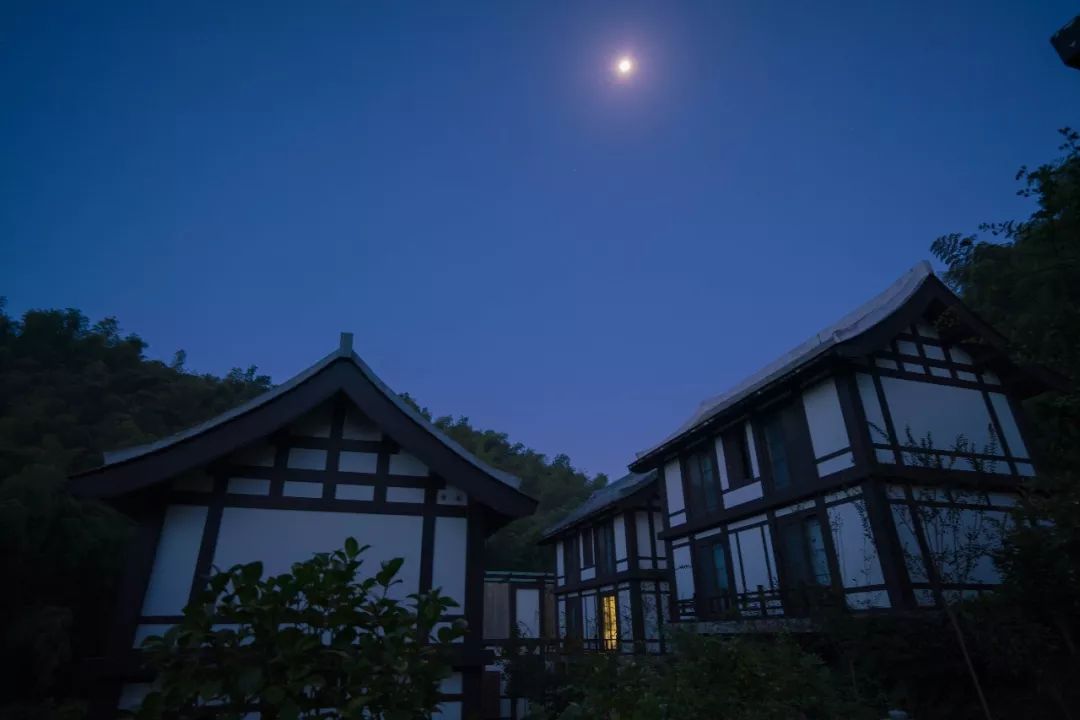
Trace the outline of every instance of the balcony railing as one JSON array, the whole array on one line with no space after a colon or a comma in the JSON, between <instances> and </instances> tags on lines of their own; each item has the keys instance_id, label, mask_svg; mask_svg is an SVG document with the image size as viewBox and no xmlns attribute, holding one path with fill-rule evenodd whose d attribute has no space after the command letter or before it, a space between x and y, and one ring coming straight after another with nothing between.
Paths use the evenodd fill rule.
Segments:
<instances>
[{"instance_id":1,"label":"balcony railing","mask_svg":"<svg viewBox=\"0 0 1080 720\"><path fill-rule=\"evenodd\" d=\"M792 588L777 589L760 586L754 591L742 593L728 592L708 595L700 594L691 599L680 600L678 604L679 615L683 618L693 617L699 620L733 620L759 618L808 617L826 610L846 607L843 599L832 588L815 585L801 584Z\"/></svg>"}]
</instances>

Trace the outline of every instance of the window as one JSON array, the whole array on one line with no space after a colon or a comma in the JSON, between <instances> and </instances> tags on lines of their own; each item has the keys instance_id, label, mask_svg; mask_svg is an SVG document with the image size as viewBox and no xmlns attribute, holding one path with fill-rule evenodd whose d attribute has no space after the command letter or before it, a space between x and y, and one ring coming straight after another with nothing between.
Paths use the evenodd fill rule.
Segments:
<instances>
[{"instance_id":1,"label":"window","mask_svg":"<svg viewBox=\"0 0 1080 720\"><path fill-rule=\"evenodd\" d=\"M566 606L566 639L582 640L582 626L581 597L573 597L567 599Z\"/></svg>"},{"instance_id":2,"label":"window","mask_svg":"<svg viewBox=\"0 0 1080 720\"><path fill-rule=\"evenodd\" d=\"M782 414L777 412L767 418L763 427L763 431L771 469L773 486L778 489L788 487L791 483L790 471L785 444L785 439L782 422Z\"/></svg>"},{"instance_id":3,"label":"window","mask_svg":"<svg viewBox=\"0 0 1080 720\"><path fill-rule=\"evenodd\" d=\"M730 488L740 487L747 484L754 480L753 473L753 467L747 435L748 425L741 423L723 434L722 439Z\"/></svg>"},{"instance_id":4,"label":"window","mask_svg":"<svg viewBox=\"0 0 1080 720\"><path fill-rule=\"evenodd\" d=\"M564 583L569 584L577 582L580 580L579 570L580 562L578 551L578 540L576 536L572 536L564 542L563 550L564 554L564 568L566 575Z\"/></svg>"},{"instance_id":5,"label":"window","mask_svg":"<svg viewBox=\"0 0 1080 720\"><path fill-rule=\"evenodd\" d=\"M710 596L722 595L728 593L729 586L728 566L725 549L725 545L722 539L711 539L699 545L698 556L700 580L704 593Z\"/></svg>"},{"instance_id":6,"label":"window","mask_svg":"<svg viewBox=\"0 0 1080 720\"><path fill-rule=\"evenodd\" d=\"M687 456L684 460L683 466L693 514L710 513L720 509L720 490L711 447L705 446Z\"/></svg>"},{"instance_id":7,"label":"window","mask_svg":"<svg viewBox=\"0 0 1080 720\"><path fill-rule=\"evenodd\" d=\"M593 532L596 542L596 560L598 567L598 575L607 575L614 574L616 566L615 559L614 526L612 520L594 528Z\"/></svg>"},{"instance_id":8,"label":"window","mask_svg":"<svg viewBox=\"0 0 1080 720\"><path fill-rule=\"evenodd\" d=\"M614 650L618 649L618 639L619 641L617 610L617 604L615 595L611 594L601 596L602 603L601 610L602 619L601 638L604 650Z\"/></svg>"},{"instance_id":9,"label":"window","mask_svg":"<svg viewBox=\"0 0 1080 720\"><path fill-rule=\"evenodd\" d=\"M595 564L594 557L593 531L591 527L584 530L581 535L582 549L582 568L592 568Z\"/></svg>"},{"instance_id":10,"label":"window","mask_svg":"<svg viewBox=\"0 0 1080 720\"><path fill-rule=\"evenodd\" d=\"M831 583L831 578L820 521L815 514L792 519L781 525L779 531L783 555L784 581L790 588L801 584L827 586Z\"/></svg>"},{"instance_id":11,"label":"window","mask_svg":"<svg viewBox=\"0 0 1080 720\"><path fill-rule=\"evenodd\" d=\"M768 415L762 425L762 433L771 471L772 486L774 490L783 489L798 484L807 479L816 478L817 472L805 413L801 400L788 403Z\"/></svg>"}]
</instances>

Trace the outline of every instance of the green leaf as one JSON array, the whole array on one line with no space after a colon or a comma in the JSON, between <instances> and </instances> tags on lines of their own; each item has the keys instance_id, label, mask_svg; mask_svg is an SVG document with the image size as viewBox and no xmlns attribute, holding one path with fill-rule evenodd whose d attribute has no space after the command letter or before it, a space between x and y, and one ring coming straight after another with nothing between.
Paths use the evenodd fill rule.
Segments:
<instances>
[{"instance_id":1,"label":"green leaf","mask_svg":"<svg viewBox=\"0 0 1080 720\"><path fill-rule=\"evenodd\" d=\"M387 587L390 585L404 563L404 559L400 557L382 562L380 571L376 573L375 578L378 584L383 587Z\"/></svg>"}]
</instances>

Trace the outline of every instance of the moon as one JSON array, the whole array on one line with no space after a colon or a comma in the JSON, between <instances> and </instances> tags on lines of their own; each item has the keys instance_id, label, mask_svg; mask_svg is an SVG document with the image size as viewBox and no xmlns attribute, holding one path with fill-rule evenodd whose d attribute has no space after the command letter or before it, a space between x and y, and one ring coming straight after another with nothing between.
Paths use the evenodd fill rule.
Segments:
<instances>
[{"instance_id":1,"label":"moon","mask_svg":"<svg viewBox=\"0 0 1080 720\"><path fill-rule=\"evenodd\" d=\"M630 55L623 55L618 58L615 64L615 72L621 77L628 77L635 71L635 61Z\"/></svg>"}]
</instances>

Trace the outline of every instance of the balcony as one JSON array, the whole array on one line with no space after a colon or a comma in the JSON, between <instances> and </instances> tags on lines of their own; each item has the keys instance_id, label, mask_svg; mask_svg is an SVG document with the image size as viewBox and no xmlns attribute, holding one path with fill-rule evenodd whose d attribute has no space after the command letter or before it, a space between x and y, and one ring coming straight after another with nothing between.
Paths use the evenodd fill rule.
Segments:
<instances>
[{"instance_id":1,"label":"balcony","mask_svg":"<svg viewBox=\"0 0 1080 720\"><path fill-rule=\"evenodd\" d=\"M846 607L843 596L830 587L815 585L801 584L793 588L769 589L759 586L756 591L741 593L732 592L707 595L698 594L692 599L678 601L679 616L683 618L692 617L698 621L710 621L785 618L807 618L823 612L841 610Z\"/></svg>"}]
</instances>

